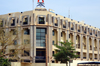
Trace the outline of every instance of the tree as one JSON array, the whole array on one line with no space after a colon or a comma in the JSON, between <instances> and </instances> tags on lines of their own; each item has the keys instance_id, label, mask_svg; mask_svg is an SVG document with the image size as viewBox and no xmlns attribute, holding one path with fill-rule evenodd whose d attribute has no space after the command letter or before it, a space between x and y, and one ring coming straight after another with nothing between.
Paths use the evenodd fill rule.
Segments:
<instances>
[{"instance_id":1,"label":"tree","mask_svg":"<svg viewBox=\"0 0 100 66\"><path fill-rule=\"evenodd\" d=\"M20 60L20 56L18 54L24 53L22 52L25 49L25 46L24 45L20 45L18 44L18 40L19 40L19 33L21 33L18 31L18 27L17 27L13 30L13 34L11 32L5 30L5 28L2 27L3 23L2 23L2 20L0 21L0 63L1 65L0 66L6 66L7 63L7 66L11 65L9 64L8 57L6 57L11 55L11 56L14 56L12 57L13 58L13 57L17 57L18 60ZM8 47L10 47L10 46L15 46L14 50L11 52L8 51ZM15 34L13 35L13 34Z\"/></svg>"},{"instance_id":2,"label":"tree","mask_svg":"<svg viewBox=\"0 0 100 66\"><path fill-rule=\"evenodd\" d=\"M73 43L72 42L68 42L66 39L66 42L59 42L63 45L61 46L59 46L55 44L55 46L59 49L55 50L58 52L55 54L54 55L54 59L55 57L56 61L61 61L61 63L66 63L66 66L67 66L67 62L70 61L70 60L78 57L78 55L76 55L77 51L76 52L73 45L72 47Z\"/></svg>"}]
</instances>

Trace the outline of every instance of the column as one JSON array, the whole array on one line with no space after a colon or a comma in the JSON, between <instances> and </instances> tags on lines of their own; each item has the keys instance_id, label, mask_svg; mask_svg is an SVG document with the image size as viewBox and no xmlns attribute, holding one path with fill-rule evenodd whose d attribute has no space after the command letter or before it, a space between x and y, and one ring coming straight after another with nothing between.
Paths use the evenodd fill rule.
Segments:
<instances>
[{"instance_id":1,"label":"column","mask_svg":"<svg viewBox=\"0 0 100 66\"><path fill-rule=\"evenodd\" d=\"M33 26L31 24L30 29L30 46L31 44L30 48L30 52L31 60L33 60L33 45L34 47L33 38L34 37L33 34L34 36L33 30Z\"/></svg>"},{"instance_id":2,"label":"column","mask_svg":"<svg viewBox=\"0 0 100 66\"><path fill-rule=\"evenodd\" d=\"M97 56L98 62L99 60L99 39L97 39L97 54L98 52Z\"/></svg>"},{"instance_id":3,"label":"column","mask_svg":"<svg viewBox=\"0 0 100 66\"><path fill-rule=\"evenodd\" d=\"M73 43L76 50L76 33L74 33L73 36Z\"/></svg>"},{"instance_id":4,"label":"column","mask_svg":"<svg viewBox=\"0 0 100 66\"><path fill-rule=\"evenodd\" d=\"M59 42L61 42L61 32L62 32L60 28L59 30ZM59 46L61 46L61 43L59 43Z\"/></svg>"},{"instance_id":5,"label":"column","mask_svg":"<svg viewBox=\"0 0 100 66\"><path fill-rule=\"evenodd\" d=\"M5 33L5 35L8 35L9 34L9 30L10 29L6 28ZM9 48L7 46L6 51L5 53L9 53ZM8 58L9 56L10 55L5 56Z\"/></svg>"},{"instance_id":6,"label":"column","mask_svg":"<svg viewBox=\"0 0 100 66\"><path fill-rule=\"evenodd\" d=\"M59 27L57 30L57 36L58 46L59 44L59 38L60 34L59 31Z\"/></svg>"},{"instance_id":7,"label":"column","mask_svg":"<svg viewBox=\"0 0 100 66\"><path fill-rule=\"evenodd\" d=\"M94 62L94 38L92 38L92 56Z\"/></svg>"},{"instance_id":8,"label":"column","mask_svg":"<svg viewBox=\"0 0 100 66\"><path fill-rule=\"evenodd\" d=\"M89 60L89 38L90 37L86 36L86 42L87 54L87 60Z\"/></svg>"},{"instance_id":9,"label":"column","mask_svg":"<svg viewBox=\"0 0 100 66\"><path fill-rule=\"evenodd\" d=\"M69 42L69 31L67 31L67 39Z\"/></svg>"},{"instance_id":10,"label":"column","mask_svg":"<svg viewBox=\"0 0 100 66\"><path fill-rule=\"evenodd\" d=\"M20 47L21 46L22 46L22 32L21 27L18 27L18 41L17 41ZM22 50L18 52L19 61L18 59L19 62L22 60L20 59ZM20 49L21 49L22 48L20 48Z\"/></svg>"},{"instance_id":11,"label":"column","mask_svg":"<svg viewBox=\"0 0 100 66\"><path fill-rule=\"evenodd\" d=\"M51 63L52 51L52 43L51 39L52 33L52 28L50 27L48 27L47 34L47 43L48 49L47 47L48 51L47 49L48 53L48 62Z\"/></svg>"},{"instance_id":12,"label":"column","mask_svg":"<svg viewBox=\"0 0 100 66\"><path fill-rule=\"evenodd\" d=\"M52 35L53 27L49 27L51 28L50 31L50 36L49 41L50 39L50 49L51 47L50 52L50 62L52 58Z\"/></svg>"},{"instance_id":13,"label":"column","mask_svg":"<svg viewBox=\"0 0 100 66\"><path fill-rule=\"evenodd\" d=\"M33 63L35 63L36 51L36 26L33 26Z\"/></svg>"},{"instance_id":14,"label":"column","mask_svg":"<svg viewBox=\"0 0 100 66\"><path fill-rule=\"evenodd\" d=\"M83 42L82 44L83 39L83 35L80 35L80 40L81 52L80 50L81 54L81 60L83 60Z\"/></svg>"}]
</instances>

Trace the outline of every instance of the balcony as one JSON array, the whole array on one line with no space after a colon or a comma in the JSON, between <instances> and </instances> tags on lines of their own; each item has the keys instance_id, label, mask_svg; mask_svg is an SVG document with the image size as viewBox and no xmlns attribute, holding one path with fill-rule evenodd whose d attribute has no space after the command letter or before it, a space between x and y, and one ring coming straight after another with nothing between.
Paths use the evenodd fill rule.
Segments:
<instances>
[{"instance_id":1,"label":"balcony","mask_svg":"<svg viewBox=\"0 0 100 66\"><path fill-rule=\"evenodd\" d=\"M97 47L94 47L94 51L97 51Z\"/></svg>"},{"instance_id":2,"label":"balcony","mask_svg":"<svg viewBox=\"0 0 100 66\"><path fill-rule=\"evenodd\" d=\"M80 32L80 30L77 31Z\"/></svg>"},{"instance_id":3,"label":"balcony","mask_svg":"<svg viewBox=\"0 0 100 66\"><path fill-rule=\"evenodd\" d=\"M58 26L57 22L56 24L55 22L55 26Z\"/></svg>"},{"instance_id":4,"label":"balcony","mask_svg":"<svg viewBox=\"0 0 100 66\"><path fill-rule=\"evenodd\" d=\"M76 44L76 48L80 49L80 44Z\"/></svg>"},{"instance_id":5,"label":"balcony","mask_svg":"<svg viewBox=\"0 0 100 66\"><path fill-rule=\"evenodd\" d=\"M11 26L15 26L15 19L13 19L11 25Z\"/></svg>"},{"instance_id":6,"label":"balcony","mask_svg":"<svg viewBox=\"0 0 100 66\"><path fill-rule=\"evenodd\" d=\"M97 58L94 59L97 60Z\"/></svg>"},{"instance_id":7,"label":"balcony","mask_svg":"<svg viewBox=\"0 0 100 66\"><path fill-rule=\"evenodd\" d=\"M89 59L92 60L92 58Z\"/></svg>"},{"instance_id":8,"label":"balcony","mask_svg":"<svg viewBox=\"0 0 100 66\"><path fill-rule=\"evenodd\" d=\"M36 56L36 60L45 60L47 58L44 56Z\"/></svg>"},{"instance_id":9,"label":"balcony","mask_svg":"<svg viewBox=\"0 0 100 66\"><path fill-rule=\"evenodd\" d=\"M28 21L24 21L23 24L24 25L28 24Z\"/></svg>"},{"instance_id":10,"label":"balcony","mask_svg":"<svg viewBox=\"0 0 100 66\"><path fill-rule=\"evenodd\" d=\"M63 24L63 28L66 28L65 24L64 26Z\"/></svg>"},{"instance_id":11,"label":"balcony","mask_svg":"<svg viewBox=\"0 0 100 66\"><path fill-rule=\"evenodd\" d=\"M3 27L3 21L0 22L0 27Z\"/></svg>"},{"instance_id":12,"label":"balcony","mask_svg":"<svg viewBox=\"0 0 100 66\"><path fill-rule=\"evenodd\" d=\"M86 31L83 32L86 34Z\"/></svg>"},{"instance_id":13,"label":"balcony","mask_svg":"<svg viewBox=\"0 0 100 66\"><path fill-rule=\"evenodd\" d=\"M74 30L72 27L71 30Z\"/></svg>"},{"instance_id":14,"label":"balcony","mask_svg":"<svg viewBox=\"0 0 100 66\"><path fill-rule=\"evenodd\" d=\"M90 46L90 50L92 50L92 46Z\"/></svg>"},{"instance_id":15,"label":"balcony","mask_svg":"<svg viewBox=\"0 0 100 66\"><path fill-rule=\"evenodd\" d=\"M83 59L86 59L86 57L83 57Z\"/></svg>"},{"instance_id":16,"label":"balcony","mask_svg":"<svg viewBox=\"0 0 100 66\"><path fill-rule=\"evenodd\" d=\"M92 35L92 33L89 34Z\"/></svg>"}]
</instances>

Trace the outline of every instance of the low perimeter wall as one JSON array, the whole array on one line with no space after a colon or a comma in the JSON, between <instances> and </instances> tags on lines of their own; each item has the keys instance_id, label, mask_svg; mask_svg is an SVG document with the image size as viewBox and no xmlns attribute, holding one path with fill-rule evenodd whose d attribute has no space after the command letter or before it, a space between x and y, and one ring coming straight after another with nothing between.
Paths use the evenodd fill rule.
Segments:
<instances>
[{"instance_id":1,"label":"low perimeter wall","mask_svg":"<svg viewBox=\"0 0 100 66\"><path fill-rule=\"evenodd\" d=\"M44 63L25 63L15 62L11 62L11 66L46 66L46 64ZM66 66L66 64L62 64L52 63L49 64L48 62L48 66Z\"/></svg>"}]
</instances>

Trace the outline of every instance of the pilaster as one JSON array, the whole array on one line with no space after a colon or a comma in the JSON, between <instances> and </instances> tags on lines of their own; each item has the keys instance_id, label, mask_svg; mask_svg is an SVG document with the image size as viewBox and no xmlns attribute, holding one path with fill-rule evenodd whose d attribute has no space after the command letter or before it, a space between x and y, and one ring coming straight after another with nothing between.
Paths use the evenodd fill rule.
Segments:
<instances>
[{"instance_id":1,"label":"pilaster","mask_svg":"<svg viewBox=\"0 0 100 66\"><path fill-rule=\"evenodd\" d=\"M86 43L87 53L87 60L89 60L89 37L87 35L86 39Z\"/></svg>"},{"instance_id":2,"label":"pilaster","mask_svg":"<svg viewBox=\"0 0 100 66\"><path fill-rule=\"evenodd\" d=\"M35 63L36 51L36 26L33 26L33 42L34 40L33 45L33 63Z\"/></svg>"},{"instance_id":3,"label":"pilaster","mask_svg":"<svg viewBox=\"0 0 100 66\"><path fill-rule=\"evenodd\" d=\"M80 40L81 52L80 50L81 56L81 60L83 60L83 42L82 44L83 39L83 35L80 35Z\"/></svg>"},{"instance_id":4,"label":"pilaster","mask_svg":"<svg viewBox=\"0 0 100 66\"><path fill-rule=\"evenodd\" d=\"M94 38L92 36L92 58L94 62Z\"/></svg>"},{"instance_id":5,"label":"pilaster","mask_svg":"<svg viewBox=\"0 0 100 66\"><path fill-rule=\"evenodd\" d=\"M73 43L76 50L76 33L74 33L73 36Z\"/></svg>"},{"instance_id":6,"label":"pilaster","mask_svg":"<svg viewBox=\"0 0 100 66\"><path fill-rule=\"evenodd\" d=\"M99 39L97 39L97 58L99 62Z\"/></svg>"},{"instance_id":7,"label":"pilaster","mask_svg":"<svg viewBox=\"0 0 100 66\"><path fill-rule=\"evenodd\" d=\"M67 39L69 42L69 31L67 31Z\"/></svg>"},{"instance_id":8,"label":"pilaster","mask_svg":"<svg viewBox=\"0 0 100 66\"><path fill-rule=\"evenodd\" d=\"M33 26L30 26L30 46L31 44L30 49L30 54L31 58L35 57L33 55L33 48L34 44L33 40L34 36L33 37L34 33L33 35L34 30L33 32ZM34 61L33 58L32 60Z\"/></svg>"}]
</instances>

